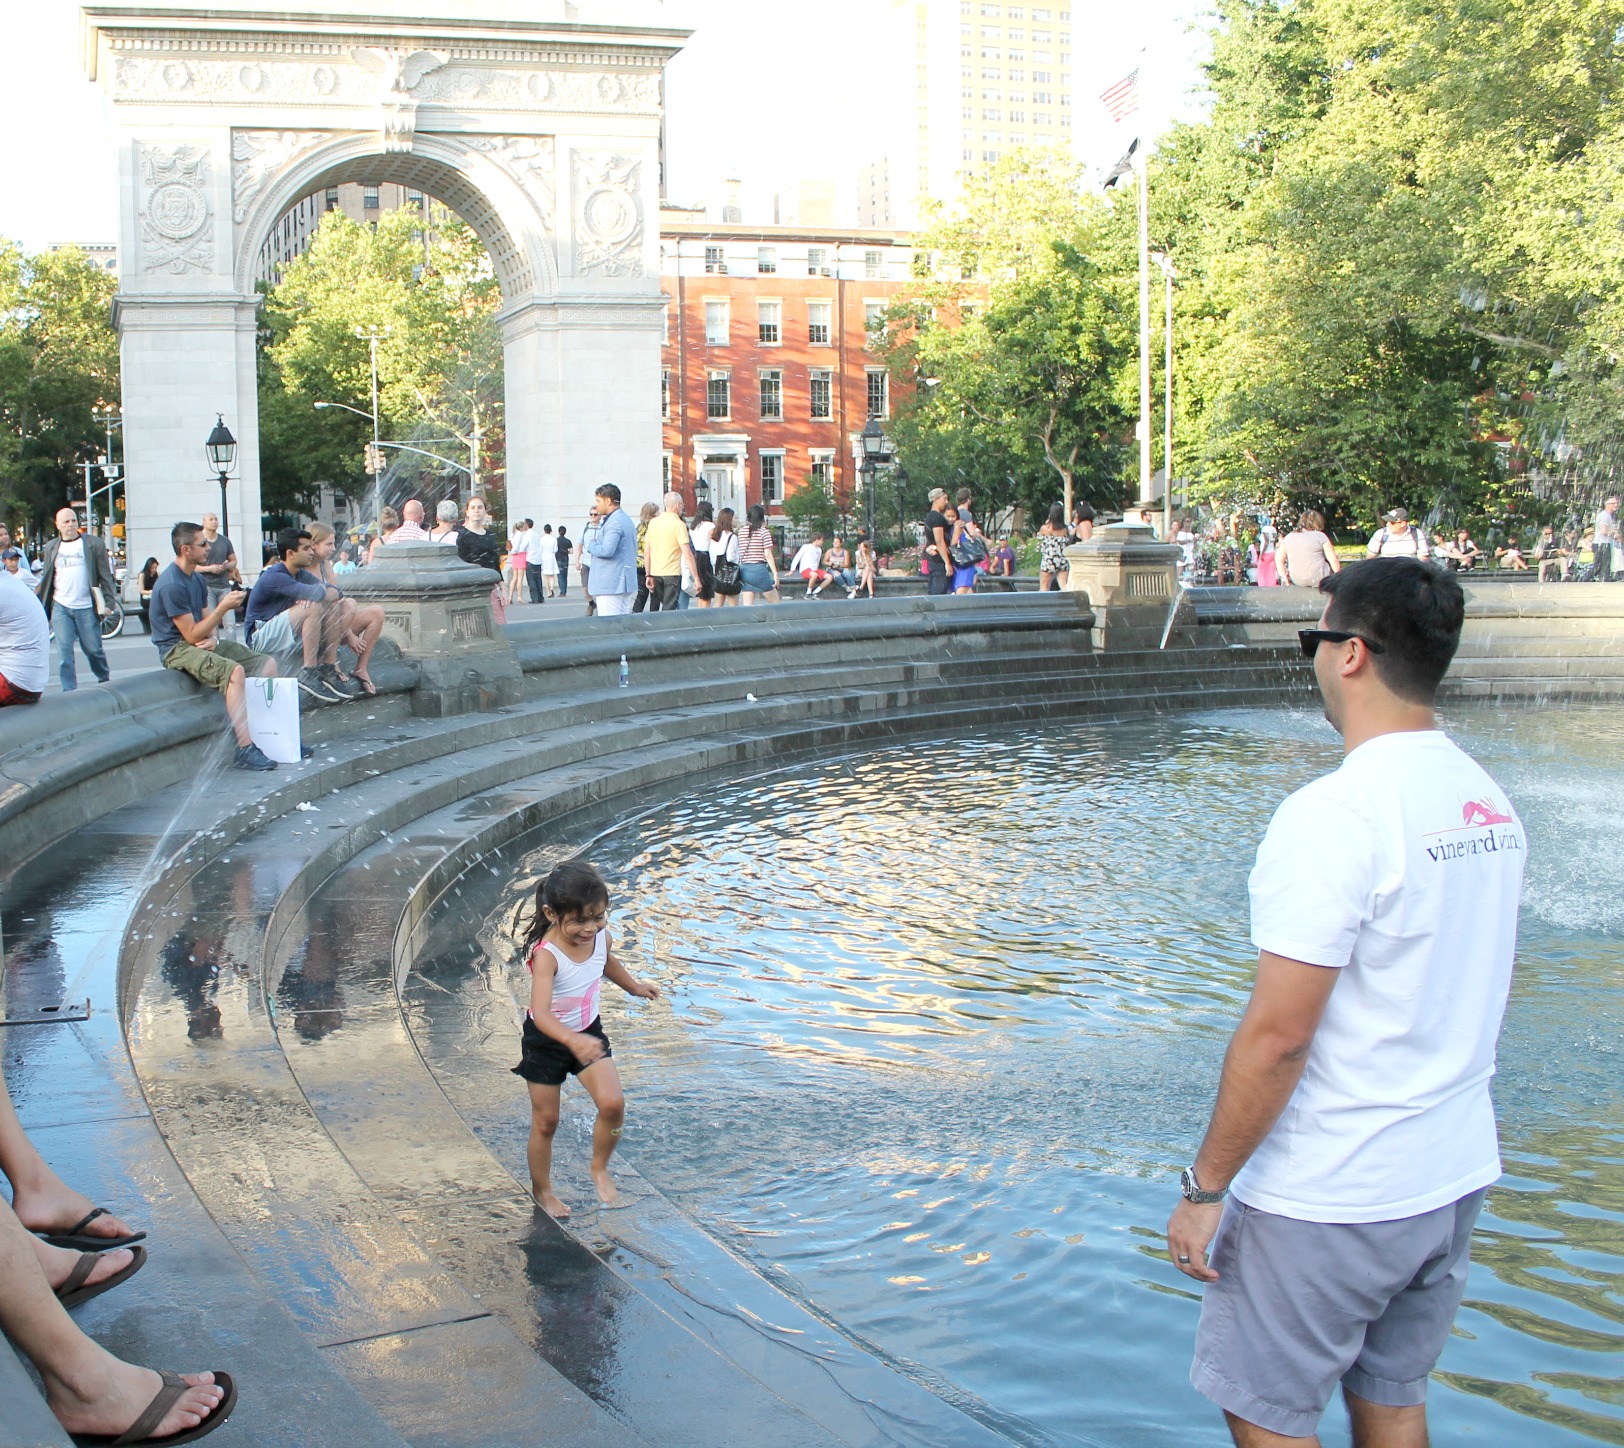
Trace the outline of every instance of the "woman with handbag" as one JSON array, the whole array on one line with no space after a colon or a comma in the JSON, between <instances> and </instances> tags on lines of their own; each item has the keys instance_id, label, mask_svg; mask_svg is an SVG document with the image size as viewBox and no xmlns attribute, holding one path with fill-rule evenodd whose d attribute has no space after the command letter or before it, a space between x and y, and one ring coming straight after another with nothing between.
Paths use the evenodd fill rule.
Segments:
<instances>
[{"instance_id":1,"label":"woman with handbag","mask_svg":"<svg viewBox=\"0 0 1624 1448\"><path fill-rule=\"evenodd\" d=\"M985 544L966 507L947 509L945 513L953 529L948 543L953 570L952 586L954 594L969 594L974 592L979 565L988 556Z\"/></svg>"},{"instance_id":2,"label":"woman with handbag","mask_svg":"<svg viewBox=\"0 0 1624 1448\"><path fill-rule=\"evenodd\" d=\"M710 545L715 532L712 504L708 501L699 501L690 530L690 538L696 575L693 602L698 607L716 606L716 594Z\"/></svg>"},{"instance_id":3,"label":"woman with handbag","mask_svg":"<svg viewBox=\"0 0 1624 1448\"><path fill-rule=\"evenodd\" d=\"M735 528L735 514L732 508L723 508L717 514L708 547L715 599L713 607L739 606L742 583L739 559L739 543Z\"/></svg>"}]
</instances>

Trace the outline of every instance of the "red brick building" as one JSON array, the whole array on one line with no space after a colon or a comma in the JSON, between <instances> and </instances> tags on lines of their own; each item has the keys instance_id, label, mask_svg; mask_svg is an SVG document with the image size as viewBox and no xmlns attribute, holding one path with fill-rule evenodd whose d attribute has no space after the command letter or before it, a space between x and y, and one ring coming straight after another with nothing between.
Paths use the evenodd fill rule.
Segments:
<instances>
[{"instance_id":1,"label":"red brick building","mask_svg":"<svg viewBox=\"0 0 1624 1448\"><path fill-rule=\"evenodd\" d=\"M662 274L668 301L662 392L666 477L691 507L699 498L738 510L761 501L772 515L794 491L816 482L855 510L860 504L859 435L870 419L888 420L895 400L886 366L868 347L870 329L913 280L912 237L894 232L785 228L675 221L668 217L662 224Z\"/></svg>"}]
</instances>

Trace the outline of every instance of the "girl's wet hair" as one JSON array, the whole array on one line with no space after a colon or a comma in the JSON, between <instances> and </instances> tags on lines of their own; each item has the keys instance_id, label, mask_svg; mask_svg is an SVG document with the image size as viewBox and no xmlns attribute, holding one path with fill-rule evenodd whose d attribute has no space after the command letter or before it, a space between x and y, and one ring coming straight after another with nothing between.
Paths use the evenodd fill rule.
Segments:
<instances>
[{"instance_id":1,"label":"girl's wet hair","mask_svg":"<svg viewBox=\"0 0 1624 1448\"><path fill-rule=\"evenodd\" d=\"M561 921L571 916L585 916L601 905L607 906L610 896L607 884L595 867L583 860L571 860L557 866L538 884L532 916L524 935L523 948L527 957L550 927L549 910L555 920Z\"/></svg>"}]
</instances>

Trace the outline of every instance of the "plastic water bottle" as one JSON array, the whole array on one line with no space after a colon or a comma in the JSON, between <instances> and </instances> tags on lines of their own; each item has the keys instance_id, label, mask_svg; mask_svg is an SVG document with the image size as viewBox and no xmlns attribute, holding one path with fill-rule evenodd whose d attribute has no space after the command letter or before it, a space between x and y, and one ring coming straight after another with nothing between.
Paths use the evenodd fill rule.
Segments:
<instances>
[{"instance_id":1,"label":"plastic water bottle","mask_svg":"<svg viewBox=\"0 0 1624 1448\"><path fill-rule=\"evenodd\" d=\"M619 661L618 684L621 689L629 688L630 671L627 657L623 654Z\"/></svg>"}]
</instances>

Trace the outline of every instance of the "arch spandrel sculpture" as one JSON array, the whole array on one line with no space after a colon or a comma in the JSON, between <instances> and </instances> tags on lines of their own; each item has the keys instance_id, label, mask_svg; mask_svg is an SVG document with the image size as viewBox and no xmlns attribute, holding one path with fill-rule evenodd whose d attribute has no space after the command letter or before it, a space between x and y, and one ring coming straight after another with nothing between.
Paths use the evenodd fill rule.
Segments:
<instances>
[{"instance_id":1,"label":"arch spandrel sculpture","mask_svg":"<svg viewBox=\"0 0 1624 1448\"><path fill-rule=\"evenodd\" d=\"M442 199L478 232L491 254L504 302L508 501L511 513L575 524L600 481L658 487L661 440L658 379L662 326L658 244L665 66L687 37L658 0L436 0L434 19L413 15L410 0L275 0L274 6L109 2L83 5L86 69L107 93L119 139L123 274L115 311L121 341L130 556L167 558L169 525L219 503L201 452L215 413L224 413L241 446L227 501L245 565L256 565L259 512L254 273L261 248L279 218L302 198L337 182L400 183Z\"/></svg>"}]
</instances>

